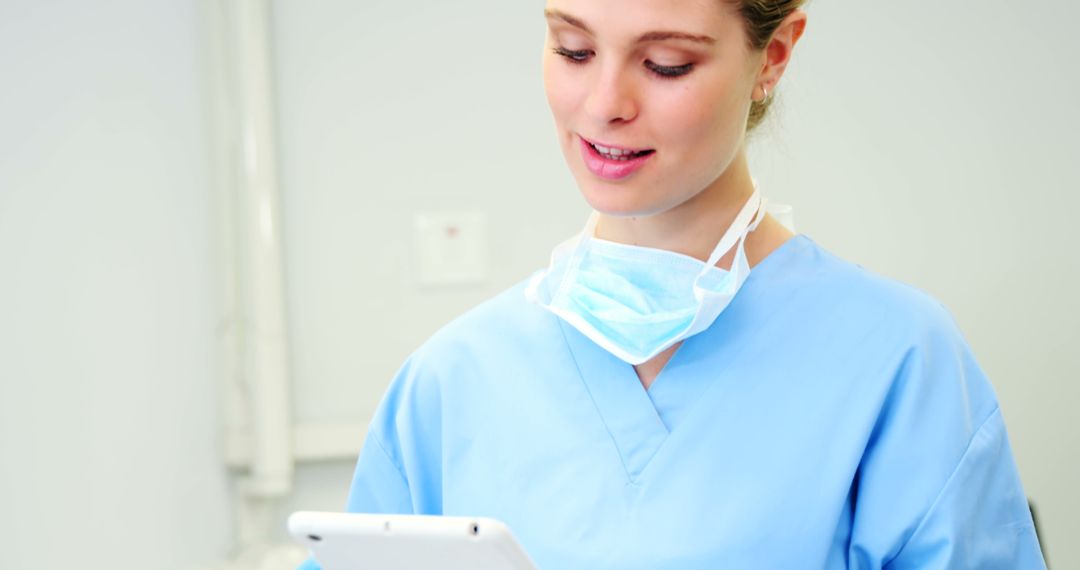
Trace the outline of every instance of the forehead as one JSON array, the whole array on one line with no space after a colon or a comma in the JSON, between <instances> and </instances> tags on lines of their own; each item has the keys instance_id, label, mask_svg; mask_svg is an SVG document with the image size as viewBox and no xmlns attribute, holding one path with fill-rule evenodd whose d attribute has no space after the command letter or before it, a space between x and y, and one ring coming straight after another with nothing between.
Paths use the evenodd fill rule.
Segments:
<instances>
[{"instance_id":1,"label":"forehead","mask_svg":"<svg viewBox=\"0 0 1080 570\"><path fill-rule=\"evenodd\" d=\"M727 0L547 0L546 7L551 22L562 22L560 16L565 15L587 26L594 35L614 41L631 39L653 31L671 31L713 37L719 41L741 33L741 18L734 3Z\"/></svg>"}]
</instances>

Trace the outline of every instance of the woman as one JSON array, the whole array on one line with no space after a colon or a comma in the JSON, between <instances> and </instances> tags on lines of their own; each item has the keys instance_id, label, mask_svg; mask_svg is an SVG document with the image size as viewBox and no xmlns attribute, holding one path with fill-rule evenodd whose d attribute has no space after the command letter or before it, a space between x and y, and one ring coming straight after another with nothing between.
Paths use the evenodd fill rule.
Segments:
<instances>
[{"instance_id":1,"label":"woman","mask_svg":"<svg viewBox=\"0 0 1080 570\"><path fill-rule=\"evenodd\" d=\"M349 511L487 516L506 521L540 568L1044 568L994 393L946 311L926 295L841 261L769 217L750 177L745 151L746 133L760 121L807 22L799 0L549 0L543 77L560 144L584 198L596 212L581 235L556 248L548 268L447 325L411 356L392 383L370 427L350 491Z\"/></svg>"}]
</instances>

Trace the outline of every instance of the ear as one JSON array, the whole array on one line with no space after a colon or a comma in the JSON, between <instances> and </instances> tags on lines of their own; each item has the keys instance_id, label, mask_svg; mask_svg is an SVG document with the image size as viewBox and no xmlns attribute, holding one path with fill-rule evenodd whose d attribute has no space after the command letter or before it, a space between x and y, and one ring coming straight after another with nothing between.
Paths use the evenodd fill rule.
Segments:
<instances>
[{"instance_id":1,"label":"ear","mask_svg":"<svg viewBox=\"0 0 1080 570\"><path fill-rule=\"evenodd\" d=\"M771 93L782 76L791 58L796 44L803 34L807 21L807 15L801 10L794 10L778 26L764 51L764 62L759 74L757 85L758 89L763 88Z\"/></svg>"}]
</instances>

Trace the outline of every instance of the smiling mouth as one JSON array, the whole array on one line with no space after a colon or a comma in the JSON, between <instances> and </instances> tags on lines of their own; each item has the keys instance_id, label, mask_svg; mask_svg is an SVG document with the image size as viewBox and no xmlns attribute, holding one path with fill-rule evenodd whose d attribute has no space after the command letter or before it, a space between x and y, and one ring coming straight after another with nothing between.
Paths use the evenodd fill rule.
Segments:
<instances>
[{"instance_id":1,"label":"smiling mouth","mask_svg":"<svg viewBox=\"0 0 1080 570\"><path fill-rule=\"evenodd\" d=\"M590 147L596 151L599 155L608 160L619 161L626 161L645 156L657 152L652 149L640 150L638 151L605 146L583 139Z\"/></svg>"}]
</instances>

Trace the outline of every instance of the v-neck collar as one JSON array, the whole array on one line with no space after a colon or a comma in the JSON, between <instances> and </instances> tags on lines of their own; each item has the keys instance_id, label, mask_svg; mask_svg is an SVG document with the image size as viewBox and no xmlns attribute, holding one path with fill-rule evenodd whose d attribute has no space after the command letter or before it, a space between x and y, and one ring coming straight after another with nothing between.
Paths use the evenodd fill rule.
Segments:
<instances>
[{"instance_id":1,"label":"v-neck collar","mask_svg":"<svg viewBox=\"0 0 1080 570\"><path fill-rule=\"evenodd\" d=\"M584 384L604 425L617 449L629 480L634 483L670 434L660 417L652 401L630 364L624 362L597 345L561 319L557 319Z\"/></svg>"}]
</instances>

